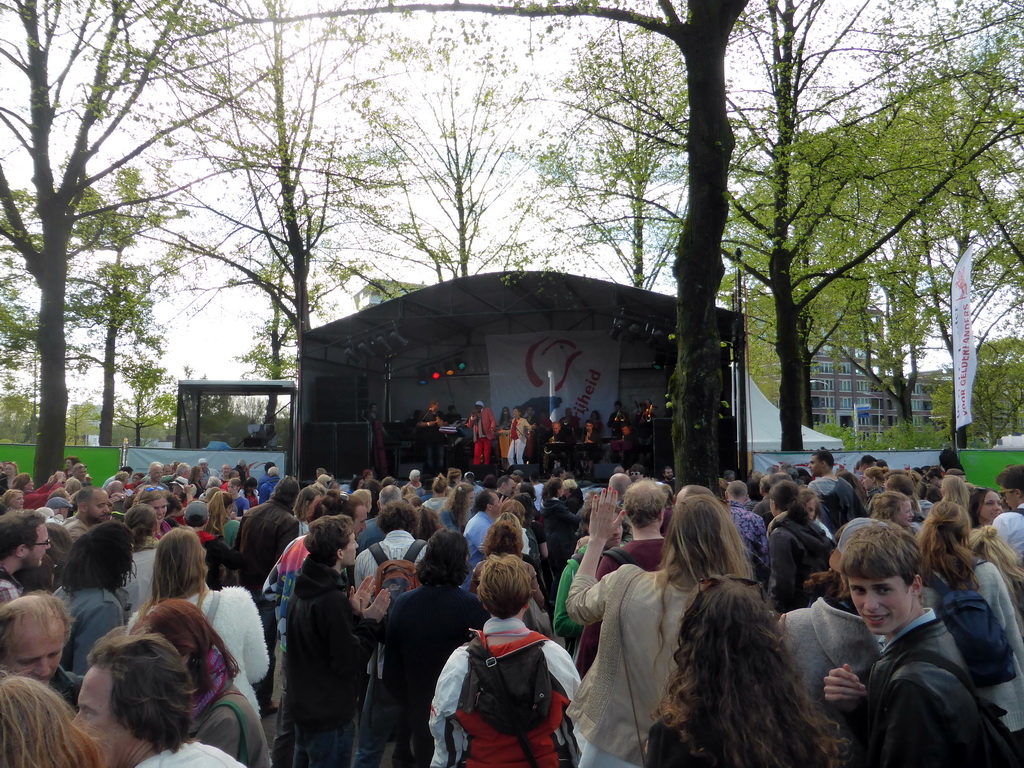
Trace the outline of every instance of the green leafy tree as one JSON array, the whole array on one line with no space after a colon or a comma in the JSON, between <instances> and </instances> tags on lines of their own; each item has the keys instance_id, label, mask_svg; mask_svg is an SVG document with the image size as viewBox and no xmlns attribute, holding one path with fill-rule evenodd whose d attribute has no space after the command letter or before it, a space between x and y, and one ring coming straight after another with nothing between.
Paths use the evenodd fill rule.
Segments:
<instances>
[{"instance_id":1,"label":"green leafy tree","mask_svg":"<svg viewBox=\"0 0 1024 768\"><path fill-rule=\"evenodd\" d=\"M729 210L727 195L730 163L735 142L726 107L725 57L731 33L748 0L689 0L675 4L666 0L656 7L590 3L555 5L524 4L394 3L373 7L340 7L314 15L326 18L355 17L385 13L438 12L474 12L497 16L529 18L558 18L589 17L630 24L669 39L678 47L686 64L687 102L691 105L687 143L687 210L674 247L673 272L677 287L676 316L677 366L670 384L677 475L683 482L713 485L719 473L717 427L721 388L719 367L721 350L716 321L716 301L724 272L721 255L722 241ZM222 4L225 12L234 13L239 24L260 24L265 20Z\"/></svg>"},{"instance_id":2,"label":"green leafy tree","mask_svg":"<svg viewBox=\"0 0 1024 768\"><path fill-rule=\"evenodd\" d=\"M127 392L115 402L115 424L133 430L135 446L142 446L142 432L150 428L159 428L165 434L172 430L176 415L177 400L174 379L168 376L166 369L142 359L127 361L120 370Z\"/></svg>"},{"instance_id":3,"label":"green leafy tree","mask_svg":"<svg viewBox=\"0 0 1024 768\"><path fill-rule=\"evenodd\" d=\"M967 428L969 439L980 441L985 445L993 446L1002 435L1024 432L1024 344L1020 337L1001 337L987 340L979 346L977 372L973 385L972 406L973 422ZM948 428L952 419L953 405L953 392L952 377L948 368L932 384L932 393L934 414L933 420Z\"/></svg>"},{"instance_id":4,"label":"green leafy tree","mask_svg":"<svg viewBox=\"0 0 1024 768\"><path fill-rule=\"evenodd\" d=\"M99 409L92 403L84 402L70 405L68 410L66 423L67 427L65 441L66 445L88 445L88 434L94 434L98 424L100 413Z\"/></svg>"},{"instance_id":5,"label":"green leafy tree","mask_svg":"<svg viewBox=\"0 0 1024 768\"><path fill-rule=\"evenodd\" d=\"M435 29L429 48L412 41L399 45L403 75L386 77L364 103L363 116L368 125L368 153L374 158L372 171L377 184L355 210L367 245L375 252L400 259L404 271L410 263L431 271L438 281L520 266L535 255L529 237L539 200L525 184L533 163L526 149L523 125L531 118L531 82L516 77L518 69L503 46L486 36L471 48L447 35L447 30ZM464 28L463 35L486 35L482 27Z\"/></svg>"},{"instance_id":6,"label":"green leafy tree","mask_svg":"<svg viewBox=\"0 0 1024 768\"><path fill-rule=\"evenodd\" d=\"M837 13L825 13L826 0L797 4L789 0L768 0L762 25L750 25L750 44L757 52L766 85L764 99L733 100L743 128L734 206L737 213L729 255L775 303L775 348L780 361L780 413L783 449L801 449L801 425L810 419L810 365L813 354L836 325L833 307L814 306L827 292L834 291L831 302L842 301L845 289L835 283L871 274L871 259L885 263L894 253L888 246L904 228L941 204L946 187L994 148L1009 143L1021 132L1017 117L1011 110L1014 85L991 65L989 52L956 49L942 28L932 38L911 31L909 25L927 26L928 19L919 15L896 20L868 0ZM846 312L864 311L863 300L847 304ZM836 78L839 71L863 71L855 78ZM869 48L878 53L869 60L858 53Z\"/></svg>"},{"instance_id":7,"label":"green leafy tree","mask_svg":"<svg viewBox=\"0 0 1024 768\"><path fill-rule=\"evenodd\" d=\"M76 256L75 231L88 219L139 201L113 198L96 208L87 193L122 168L172 141L176 131L193 122L200 113L214 109L222 96L201 79L203 56L195 41L213 8L179 0L129 0L112 4L91 0L68 4L54 0L15 0L0 7L0 21L8 31L0 45L9 97L0 109L0 134L7 150L0 164L0 237L20 256L42 294L38 316L40 410L34 473L40 480L61 464L67 407L65 303L69 265ZM176 96L185 92L197 95L198 107ZM175 185L161 178L159 192Z\"/></svg>"},{"instance_id":8,"label":"green leafy tree","mask_svg":"<svg viewBox=\"0 0 1024 768\"><path fill-rule=\"evenodd\" d=\"M628 25L615 25L599 30L575 56L574 67L562 84L563 106L570 116L559 130L559 140L542 156L541 173L556 194L554 227L568 235L574 251L582 253L588 264L600 264L612 280L626 280L635 287L652 289L669 263L682 221L685 193L683 184L687 111L684 71L678 49L666 40L658 39Z\"/></svg>"}]
</instances>

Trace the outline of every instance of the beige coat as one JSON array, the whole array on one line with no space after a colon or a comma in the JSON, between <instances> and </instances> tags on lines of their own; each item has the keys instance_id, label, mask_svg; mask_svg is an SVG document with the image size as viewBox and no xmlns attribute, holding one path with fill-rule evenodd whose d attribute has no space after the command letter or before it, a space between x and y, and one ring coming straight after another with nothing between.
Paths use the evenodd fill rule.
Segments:
<instances>
[{"instance_id":1,"label":"beige coat","mask_svg":"<svg viewBox=\"0 0 1024 768\"><path fill-rule=\"evenodd\" d=\"M639 766L644 764L641 745L646 739L653 720L652 713L660 701L673 665L681 619L693 592L672 586L662 589L656 573L648 573L636 566L626 564L597 582L593 577L577 573L572 582L566 605L570 618L582 625L602 621L598 654L568 711L569 715L587 741L608 753Z\"/></svg>"}]
</instances>

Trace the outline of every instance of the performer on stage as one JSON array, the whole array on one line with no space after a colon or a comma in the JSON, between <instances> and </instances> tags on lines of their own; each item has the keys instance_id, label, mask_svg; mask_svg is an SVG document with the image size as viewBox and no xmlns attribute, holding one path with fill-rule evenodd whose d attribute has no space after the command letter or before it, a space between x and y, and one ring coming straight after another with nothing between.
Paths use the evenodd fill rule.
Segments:
<instances>
[{"instance_id":1,"label":"performer on stage","mask_svg":"<svg viewBox=\"0 0 1024 768\"><path fill-rule=\"evenodd\" d=\"M490 464L492 449L492 442L495 436L496 424L493 411L484 405L483 401L479 400L475 403L474 409L467 421L466 425L472 432L474 442L473 463L486 465Z\"/></svg>"},{"instance_id":2,"label":"performer on stage","mask_svg":"<svg viewBox=\"0 0 1024 768\"><path fill-rule=\"evenodd\" d=\"M508 464L508 455L511 442L511 413L506 405L502 410L497 426L497 430L499 445L499 454L503 464L503 468L507 468Z\"/></svg>"},{"instance_id":3,"label":"performer on stage","mask_svg":"<svg viewBox=\"0 0 1024 768\"><path fill-rule=\"evenodd\" d=\"M519 407L513 408L512 417L510 428L510 442L509 451L507 457L510 466L523 463L525 459L525 451L527 439L530 429L530 425L528 421L522 417Z\"/></svg>"},{"instance_id":4,"label":"performer on stage","mask_svg":"<svg viewBox=\"0 0 1024 768\"><path fill-rule=\"evenodd\" d=\"M416 426L417 432L417 441L423 446L425 455L425 468L428 473L435 474L444 470L444 456L445 438L440 432L440 427L447 424L439 412L439 401L431 400L427 410L423 412Z\"/></svg>"},{"instance_id":5,"label":"performer on stage","mask_svg":"<svg viewBox=\"0 0 1024 768\"><path fill-rule=\"evenodd\" d=\"M612 441L618 441L623 439L623 427L630 425L630 417L623 408L621 401L615 401L615 410L609 419L608 424L611 434Z\"/></svg>"},{"instance_id":6,"label":"performer on stage","mask_svg":"<svg viewBox=\"0 0 1024 768\"><path fill-rule=\"evenodd\" d=\"M379 478L388 476L387 458L385 446L385 440L387 434L377 413L377 403L370 403L366 417L370 425L372 438L372 463Z\"/></svg>"}]
</instances>

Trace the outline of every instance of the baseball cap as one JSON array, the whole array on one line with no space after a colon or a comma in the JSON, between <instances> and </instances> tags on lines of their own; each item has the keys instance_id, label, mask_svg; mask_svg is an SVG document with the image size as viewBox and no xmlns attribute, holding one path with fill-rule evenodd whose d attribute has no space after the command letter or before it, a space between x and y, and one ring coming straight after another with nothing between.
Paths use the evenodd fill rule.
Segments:
<instances>
[{"instance_id":1,"label":"baseball cap","mask_svg":"<svg viewBox=\"0 0 1024 768\"><path fill-rule=\"evenodd\" d=\"M485 403L481 400L479 400L474 404L483 407L484 407Z\"/></svg>"},{"instance_id":2,"label":"baseball cap","mask_svg":"<svg viewBox=\"0 0 1024 768\"><path fill-rule=\"evenodd\" d=\"M192 501L186 508L184 516L187 524L191 526L207 522L209 516L209 510L205 503L198 501Z\"/></svg>"}]
</instances>

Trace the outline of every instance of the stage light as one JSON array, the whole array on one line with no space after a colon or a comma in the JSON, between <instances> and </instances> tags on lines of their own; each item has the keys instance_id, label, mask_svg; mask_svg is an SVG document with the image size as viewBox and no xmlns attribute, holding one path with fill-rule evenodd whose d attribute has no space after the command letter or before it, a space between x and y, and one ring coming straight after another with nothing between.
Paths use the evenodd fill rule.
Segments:
<instances>
[{"instance_id":1,"label":"stage light","mask_svg":"<svg viewBox=\"0 0 1024 768\"><path fill-rule=\"evenodd\" d=\"M466 362L460 358L456 358L455 365L458 371L465 371L467 367Z\"/></svg>"},{"instance_id":2,"label":"stage light","mask_svg":"<svg viewBox=\"0 0 1024 768\"><path fill-rule=\"evenodd\" d=\"M439 380L441 377L441 372L439 371L433 371L431 374L431 378L434 380Z\"/></svg>"},{"instance_id":3,"label":"stage light","mask_svg":"<svg viewBox=\"0 0 1024 768\"><path fill-rule=\"evenodd\" d=\"M665 354L660 353L655 356L654 361L652 364L652 368L656 370L663 370L667 365L667 358Z\"/></svg>"},{"instance_id":4,"label":"stage light","mask_svg":"<svg viewBox=\"0 0 1024 768\"><path fill-rule=\"evenodd\" d=\"M408 345L409 342L407 338L403 337L397 330L393 330L389 335L389 342L392 348L396 351L403 348Z\"/></svg>"},{"instance_id":5,"label":"stage light","mask_svg":"<svg viewBox=\"0 0 1024 768\"><path fill-rule=\"evenodd\" d=\"M443 368L446 376L450 376L454 375L455 371L455 367L453 363L449 361L446 361Z\"/></svg>"},{"instance_id":6,"label":"stage light","mask_svg":"<svg viewBox=\"0 0 1024 768\"><path fill-rule=\"evenodd\" d=\"M373 353L368 344L365 341L358 343L357 348L358 352L365 357L369 357L373 355Z\"/></svg>"},{"instance_id":7,"label":"stage light","mask_svg":"<svg viewBox=\"0 0 1024 768\"><path fill-rule=\"evenodd\" d=\"M418 386L426 385L428 376L426 369L421 368L417 370L417 376Z\"/></svg>"}]
</instances>

